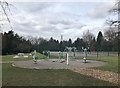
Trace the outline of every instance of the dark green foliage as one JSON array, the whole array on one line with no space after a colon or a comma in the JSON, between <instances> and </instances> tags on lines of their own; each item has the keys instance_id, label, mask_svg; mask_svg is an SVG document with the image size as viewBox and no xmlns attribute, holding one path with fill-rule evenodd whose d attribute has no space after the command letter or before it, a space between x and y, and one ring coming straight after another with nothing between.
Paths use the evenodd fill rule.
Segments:
<instances>
[{"instance_id":1,"label":"dark green foliage","mask_svg":"<svg viewBox=\"0 0 120 88\"><path fill-rule=\"evenodd\" d=\"M63 51L61 52L65 51L65 48L68 47L76 47L77 49L77 51L82 51L82 47L89 47L89 51L118 51L118 35L116 35L115 34L114 39L112 37L108 37L110 36L109 30L108 32L106 32L107 37L105 38L102 34L102 32L99 32L96 40L95 37L91 38L89 42L89 45L87 41L83 41L85 40L82 38L77 38L73 43L72 40L69 38L68 42L67 40L60 41L56 40L53 38L52 37L48 40L41 38L35 38L31 37L33 38L28 37L28 39L22 37L17 34L13 34L15 33L13 31L9 31L7 34L6 32L0 35L2 35L2 54L14 54L20 52L26 53L30 53L31 51L36 50L41 53L44 51ZM112 32L114 32L113 30Z\"/></svg>"},{"instance_id":2,"label":"dark green foliage","mask_svg":"<svg viewBox=\"0 0 120 88\"><path fill-rule=\"evenodd\" d=\"M18 34L14 34L14 32L13 31L9 31L8 33L5 32L2 36L2 54L12 54L20 52L26 52L26 53L31 51L32 49L32 45L29 40L24 39L24 38L19 36Z\"/></svg>"},{"instance_id":3,"label":"dark green foliage","mask_svg":"<svg viewBox=\"0 0 120 88\"><path fill-rule=\"evenodd\" d=\"M103 40L104 42L103 36L101 30L98 34L97 39L97 50L100 51L102 50Z\"/></svg>"},{"instance_id":4,"label":"dark green foliage","mask_svg":"<svg viewBox=\"0 0 120 88\"><path fill-rule=\"evenodd\" d=\"M82 49L82 47L86 47L86 43L82 40L84 39L77 38L77 40L75 40L75 42L73 44L74 47L77 47L77 50L81 51Z\"/></svg>"}]
</instances>

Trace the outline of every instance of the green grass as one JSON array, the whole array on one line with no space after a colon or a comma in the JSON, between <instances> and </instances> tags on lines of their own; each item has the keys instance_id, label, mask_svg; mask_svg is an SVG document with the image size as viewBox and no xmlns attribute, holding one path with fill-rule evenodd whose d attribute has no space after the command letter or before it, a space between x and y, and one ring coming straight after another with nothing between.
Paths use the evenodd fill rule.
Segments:
<instances>
[{"instance_id":1,"label":"green grass","mask_svg":"<svg viewBox=\"0 0 120 88\"><path fill-rule=\"evenodd\" d=\"M37 52L36 55L39 59L46 59L46 56L42 54ZM31 53L34 54L34 52Z\"/></svg>"},{"instance_id":2,"label":"green grass","mask_svg":"<svg viewBox=\"0 0 120 88\"><path fill-rule=\"evenodd\" d=\"M2 77L2 64L0 64L0 85L1 87Z\"/></svg>"},{"instance_id":3,"label":"green grass","mask_svg":"<svg viewBox=\"0 0 120 88\"><path fill-rule=\"evenodd\" d=\"M3 86L110 86L115 85L104 81L87 76L82 75L78 73L73 72L69 70L39 70L31 69L33 70L27 69L12 67L10 63L8 64L3 64L2 68L3 68L2 72L3 82ZM87 57L87 59L91 60L96 60L103 61L107 63L105 66L99 67L94 68L107 71L118 72L118 57L116 56L99 56L98 58L96 57ZM7 56L2 56L2 60L5 61L13 61L28 60L32 59L32 57L28 58L19 58L15 59L12 57L16 55L5 55ZM38 53L39 57L43 57L41 56L43 55L39 54ZM82 58L84 57L80 57L80 59Z\"/></svg>"},{"instance_id":4,"label":"green grass","mask_svg":"<svg viewBox=\"0 0 120 88\"><path fill-rule=\"evenodd\" d=\"M2 57L2 61L16 61L29 60L33 58L31 57L25 58L21 56L22 57L16 58L12 58L16 55L5 55L3 56Z\"/></svg>"},{"instance_id":5,"label":"green grass","mask_svg":"<svg viewBox=\"0 0 120 88\"><path fill-rule=\"evenodd\" d=\"M118 73L118 56L98 56L100 57L93 56L95 57L91 56L93 57L87 57L87 59L92 60L94 60L103 61L107 63L106 65L100 67L96 67L96 69L105 70L106 71L110 71ZM6 56L2 56L2 61L17 61L28 60L32 60L32 57L26 58L21 57L19 58L12 58L16 55L4 55ZM47 58L45 56L39 53L37 53L38 58L43 59L44 57ZM82 59L84 57L79 57L79 59ZM78 57L77 58L78 60ZM120 66L120 65L119 64L119 66Z\"/></svg>"},{"instance_id":6,"label":"green grass","mask_svg":"<svg viewBox=\"0 0 120 88\"><path fill-rule=\"evenodd\" d=\"M118 56L100 56L98 57L87 57L87 59L92 60L103 61L107 63L106 65L100 67L96 67L96 69L105 70L106 71L110 71L118 73Z\"/></svg>"},{"instance_id":7,"label":"green grass","mask_svg":"<svg viewBox=\"0 0 120 88\"><path fill-rule=\"evenodd\" d=\"M18 58L12 58L17 55L3 55L2 57L2 61L19 61L28 60L32 60L32 56L27 57L29 58L23 58L25 57L21 56ZM38 60L39 59L45 59L47 57L42 54L38 53L37 53Z\"/></svg>"},{"instance_id":8,"label":"green grass","mask_svg":"<svg viewBox=\"0 0 120 88\"><path fill-rule=\"evenodd\" d=\"M118 63L119 62L118 57L119 56L98 56L100 57L94 56L89 56L88 55L87 60L94 60L106 62L106 65L98 67L95 67L95 69L98 69L106 71L111 71L117 73L118 73L118 69L120 66ZM76 57L76 59L83 59L82 55L81 57ZM74 60L74 59L73 58L73 60Z\"/></svg>"},{"instance_id":9,"label":"green grass","mask_svg":"<svg viewBox=\"0 0 120 88\"><path fill-rule=\"evenodd\" d=\"M11 64L3 64L3 77L2 75L3 79L3 86L114 86L114 84L108 83L108 82L97 79L87 76L81 75L78 73L73 72L69 70L43 70L27 69L12 67Z\"/></svg>"}]
</instances>

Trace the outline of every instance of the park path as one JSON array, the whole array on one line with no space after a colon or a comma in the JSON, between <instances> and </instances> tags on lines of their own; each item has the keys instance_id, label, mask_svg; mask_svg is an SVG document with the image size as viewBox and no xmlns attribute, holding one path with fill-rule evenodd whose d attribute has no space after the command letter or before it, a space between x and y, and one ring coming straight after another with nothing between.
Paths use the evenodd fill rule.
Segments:
<instances>
[{"instance_id":1,"label":"park path","mask_svg":"<svg viewBox=\"0 0 120 88\"><path fill-rule=\"evenodd\" d=\"M118 73L116 73L108 71L104 71L91 68L72 68L71 70L78 73L89 76L102 80L107 81L111 83L118 84L116 85L120 84L118 82Z\"/></svg>"}]
</instances>

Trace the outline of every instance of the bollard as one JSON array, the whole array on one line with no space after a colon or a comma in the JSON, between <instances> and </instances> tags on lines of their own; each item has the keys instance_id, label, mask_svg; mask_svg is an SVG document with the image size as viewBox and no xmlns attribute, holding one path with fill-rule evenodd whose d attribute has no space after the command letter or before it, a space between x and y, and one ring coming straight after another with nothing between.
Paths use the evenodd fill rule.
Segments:
<instances>
[{"instance_id":1,"label":"bollard","mask_svg":"<svg viewBox=\"0 0 120 88\"><path fill-rule=\"evenodd\" d=\"M68 60L69 56L67 52L67 66L69 64Z\"/></svg>"}]
</instances>

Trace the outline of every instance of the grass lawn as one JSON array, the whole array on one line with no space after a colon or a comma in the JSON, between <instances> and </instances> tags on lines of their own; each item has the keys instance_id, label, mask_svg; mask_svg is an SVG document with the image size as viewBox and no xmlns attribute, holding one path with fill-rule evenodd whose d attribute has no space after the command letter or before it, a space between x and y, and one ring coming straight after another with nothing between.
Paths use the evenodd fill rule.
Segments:
<instances>
[{"instance_id":1,"label":"grass lawn","mask_svg":"<svg viewBox=\"0 0 120 88\"><path fill-rule=\"evenodd\" d=\"M28 60L32 60L32 56L27 57L29 58L23 58L25 57L21 56L18 58L12 58L16 55L3 55L2 57L2 61L17 61ZM43 59L47 57L39 53L37 53L37 55L39 59Z\"/></svg>"},{"instance_id":2,"label":"grass lawn","mask_svg":"<svg viewBox=\"0 0 120 88\"><path fill-rule=\"evenodd\" d=\"M120 66L118 63L118 56L100 56L98 57L94 56L90 56L92 57L87 57L87 59L92 60L94 60L103 61L107 63L106 65L100 67L96 67L96 69L105 70L106 71L110 71L118 73L118 64ZM21 57L19 58L12 58L16 55L4 55L6 56L2 56L2 61L15 61L28 60L32 60L32 57L26 58ZM37 56L42 59L45 57L46 59L46 57L39 53L37 53ZM79 57L79 59L82 59L84 57ZM78 57L77 58L78 60Z\"/></svg>"},{"instance_id":3,"label":"grass lawn","mask_svg":"<svg viewBox=\"0 0 120 88\"><path fill-rule=\"evenodd\" d=\"M23 58L22 56L18 58L12 58L16 55L6 55L2 56L2 61L18 61L25 60L29 60L33 58L31 57L27 58Z\"/></svg>"},{"instance_id":4,"label":"grass lawn","mask_svg":"<svg viewBox=\"0 0 120 88\"><path fill-rule=\"evenodd\" d=\"M20 68L12 67L11 64L3 64L3 77L2 75L3 79L3 86L113 86L115 85L101 80L97 79L87 76L81 75L78 73L73 72L69 70L39 70L31 69L33 70L28 69L24 69Z\"/></svg>"},{"instance_id":5,"label":"grass lawn","mask_svg":"<svg viewBox=\"0 0 120 88\"><path fill-rule=\"evenodd\" d=\"M118 57L119 56L98 56L100 57L94 56L89 56L88 55L87 60L94 60L106 62L107 64L103 66L99 67L95 67L95 69L98 69L106 71L111 71L117 73L118 73L118 69L120 66L118 63L119 62ZM76 59L83 59L83 58L81 55L80 57L76 57ZM73 58L73 60L74 60L74 59Z\"/></svg>"},{"instance_id":6,"label":"grass lawn","mask_svg":"<svg viewBox=\"0 0 120 88\"><path fill-rule=\"evenodd\" d=\"M104 81L87 76L82 75L78 73L73 72L69 70L39 70L31 69L33 70L27 69L12 67L10 63L5 63L7 64L3 64L2 68L3 86L113 86L115 85ZM96 60L105 61L107 64L104 66L100 67L96 67L95 69L99 69L107 71L118 72L118 57L116 56L99 56L98 58L96 57L87 57L87 59L91 60ZM12 57L16 55L5 55L7 56L2 56L2 60L5 61L14 61L27 60L31 60L32 58L33 57L25 58L19 58L15 59ZM82 58L84 57L80 57L80 59Z\"/></svg>"},{"instance_id":7,"label":"grass lawn","mask_svg":"<svg viewBox=\"0 0 120 88\"><path fill-rule=\"evenodd\" d=\"M105 70L106 71L110 71L118 73L118 64L119 66L118 61L118 56L101 56L97 57L87 57L87 59L92 60L90 59L94 60L103 61L107 63L106 65L100 67L96 67L96 69Z\"/></svg>"}]
</instances>

